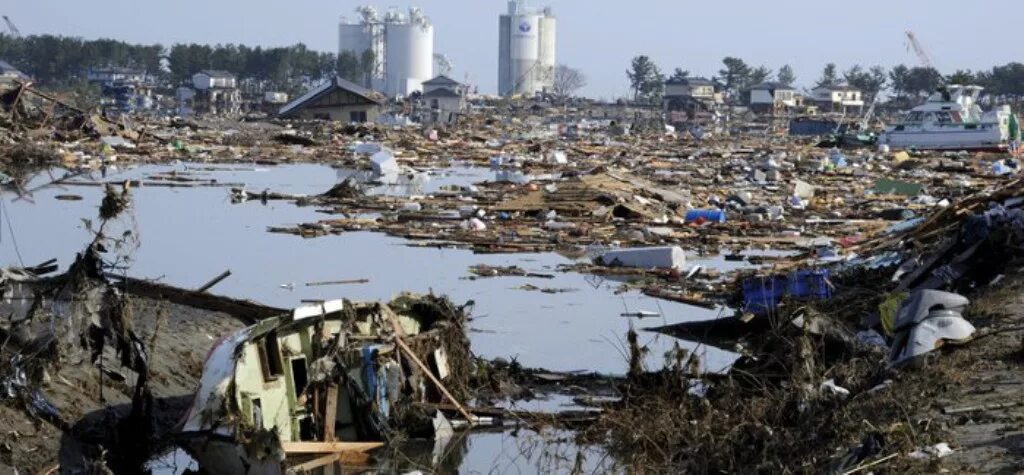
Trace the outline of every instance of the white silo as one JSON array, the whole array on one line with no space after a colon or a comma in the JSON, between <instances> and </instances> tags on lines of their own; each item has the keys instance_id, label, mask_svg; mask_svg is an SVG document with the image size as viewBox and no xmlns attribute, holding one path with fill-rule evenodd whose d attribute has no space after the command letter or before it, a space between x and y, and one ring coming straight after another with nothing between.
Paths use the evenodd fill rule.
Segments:
<instances>
[{"instance_id":1,"label":"white silo","mask_svg":"<svg viewBox=\"0 0 1024 475\"><path fill-rule=\"evenodd\" d=\"M355 8L360 18L352 22L342 16L339 26L339 45L338 54L350 53L360 61L366 60L367 52L372 54L373 62L369 66L361 65L367 76L362 82L364 86L372 87L383 81L384 73L384 45L383 26L374 8L367 6Z\"/></svg>"},{"instance_id":2,"label":"white silo","mask_svg":"<svg viewBox=\"0 0 1024 475\"><path fill-rule=\"evenodd\" d=\"M434 37L433 26L419 8L410 8L408 19L397 13L390 12L385 20L385 91L388 96L406 95L422 90L422 83L433 78Z\"/></svg>"},{"instance_id":3,"label":"white silo","mask_svg":"<svg viewBox=\"0 0 1024 475\"><path fill-rule=\"evenodd\" d=\"M553 85L554 69L556 66L556 21L549 8L544 10L544 15L540 17L539 24L539 66L543 70L538 80L540 83L541 88L549 88Z\"/></svg>"},{"instance_id":4,"label":"white silo","mask_svg":"<svg viewBox=\"0 0 1024 475\"><path fill-rule=\"evenodd\" d=\"M508 3L509 9L507 14L501 16L499 26L499 94L506 96L522 94L531 95L550 87L555 63L555 20L549 8L541 11L527 9L520 0L513 0Z\"/></svg>"}]
</instances>

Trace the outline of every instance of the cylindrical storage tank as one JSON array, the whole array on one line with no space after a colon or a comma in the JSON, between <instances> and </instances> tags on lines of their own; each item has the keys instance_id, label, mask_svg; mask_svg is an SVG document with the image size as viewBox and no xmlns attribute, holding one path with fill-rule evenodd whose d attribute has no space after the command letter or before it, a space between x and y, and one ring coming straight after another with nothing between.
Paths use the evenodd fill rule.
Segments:
<instances>
[{"instance_id":1,"label":"cylindrical storage tank","mask_svg":"<svg viewBox=\"0 0 1024 475\"><path fill-rule=\"evenodd\" d=\"M359 24L341 23L339 26L339 55L344 52L350 52L356 55L356 57L360 57L363 52L372 48L372 37L370 29L367 25Z\"/></svg>"},{"instance_id":2,"label":"cylindrical storage tank","mask_svg":"<svg viewBox=\"0 0 1024 475\"><path fill-rule=\"evenodd\" d=\"M400 95L408 95L413 92L422 90L422 82L431 79L433 70L434 36L433 26L428 23L388 23L386 27L386 75L387 80L386 93L391 96Z\"/></svg>"},{"instance_id":3,"label":"cylindrical storage tank","mask_svg":"<svg viewBox=\"0 0 1024 475\"><path fill-rule=\"evenodd\" d=\"M539 19L539 66L544 68L540 88L549 87L553 84L554 73L554 69L556 65L556 21L554 16L544 16Z\"/></svg>"},{"instance_id":4,"label":"cylindrical storage tank","mask_svg":"<svg viewBox=\"0 0 1024 475\"><path fill-rule=\"evenodd\" d=\"M511 80L516 94L533 94L537 89L534 80L536 76L535 71L539 58L539 31L540 15L517 15L512 17L511 25L512 29L512 35L510 48L511 58Z\"/></svg>"}]
</instances>

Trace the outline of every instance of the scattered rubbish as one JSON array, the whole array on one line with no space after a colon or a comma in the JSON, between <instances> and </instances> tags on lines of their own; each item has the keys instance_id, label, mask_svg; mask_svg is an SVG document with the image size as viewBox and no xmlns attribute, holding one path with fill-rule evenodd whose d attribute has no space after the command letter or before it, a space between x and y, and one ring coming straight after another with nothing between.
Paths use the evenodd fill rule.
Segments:
<instances>
[{"instance_id":1,"label":"scattered rubbish","mask_svg":"<svg viewBox=\"0 0 1024 475\"><path fill-rule=\"evenodd\" d=\"M726 222L726 215L723 210L715 209L709 209L705 210L699 209L695 209L691 210L688 210L685 216L685 221L689 223L691 222L700 224L705 222L722 223Z\"/></svg>"},{"instance_id":2,"label":"scattered rubbish","mask_svg":"<svg viewBox=\"0 0 1024 475\"><path fill-rule=\"evenodd\" d=\"M636 311L634 312L624 312L619 315L623 317L637 318L641 319L643 318L658 317L662 315L656 312L648 311Z\"/></svg>"},{"instance_id":3,"label":"scattered rubbish","mask_svg":"<svg viewBox=\"0 0 1024 475\"><path fill-rule=\"evenodd\" d=\"M888 179L880 178L875 181L874 189L875 193L882 194L897 194L910 197L920 195L924 189L923 185L899 181Z\"/></svg>"},{"instance_id":4,"label":"scattered rubbish","mask_svg":"<svg viewBox=\"0 0 1024 475\"><path fill-rule=\"evenodd\" d=\"M682 270L685 266L686 260L684 251L679 246L667 246L665 247L634 248L611 250L603 253L598 259L598 264L615 267L660 268Z\"/></svg>"},{"instance_id":5,"label":"scattered rubbish","mask_svg":"<svg viewBox=\"0 0 1024 475\"><path fill-rule=\"evenodd\" d=\"M832 295L832 288L828 281L829 273L827 269L795 271L785 275L751 277L742 282L743 310L756 314L764 314L772 311L777 307L784 297L790 297L801 300L816 299L829 299Z\"/></svg>"},{"instance_id":6,"label":"scattered rubbish","mask_svg":"<svg viewBox=\"0 0 1024 475\"><path fill-rule=\"evenodd\" d=\"M969 304L969 299L954 293L927 289L913 292L903 301L897 314L893 329L894 339L890 356L890 364L896 366L904 364L938 348L945 343L962 343L970 339L975 334L975 328L960 314Z\"/></svg>"},{"instance_id":7,"label":"scattered rubbish","mask_svg":"<svg viewBox=\"0 0 1024 475\"><path fill-rule=\"evenodd\" d=\"M941 458L951 454L954 452L948 443L942 442L933 445L920 448L908 454L910 458L921 460L926 460L936 458Z\"/></svg>"}]
</instances>

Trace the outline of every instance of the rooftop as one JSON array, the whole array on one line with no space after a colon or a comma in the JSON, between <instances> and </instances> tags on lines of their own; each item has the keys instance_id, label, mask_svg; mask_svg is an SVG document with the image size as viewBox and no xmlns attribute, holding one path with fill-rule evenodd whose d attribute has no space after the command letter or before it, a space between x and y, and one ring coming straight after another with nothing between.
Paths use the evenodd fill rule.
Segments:
<instances>
[{"instance_id":1,"label":"rooftop","mask_svg":"<svg viewBox=\"0 0 1024 475\"><path fill-rule=\"evenodd\" d=\"M221 70L216 70L208 69L199 71L199 74L203 74L211 77L212 78L226 78L230 79L235 77L235 75L227 71Z\"/></svg>"},{"instance_id":2,"label":"rooftop","mask_svg":"<svg viewBox=\"0 0 1024 475\"><path fill-rule=\"evenodd\" d=\"M666 84L677 85L700 86L710 86L714 84L711 80L701 77L688 77L686 78L673 78L666 81Z\"/></svg>"},{"instance_id":3,"label":"rooftop","mask_svg":"<svg viewBox=\"0 0 1024 475\"><path fill-rule=\"evenodd\" d=\"M373 103L382 104L383 102L375 92L356 84L341 77L337 76L312 89L280 109L279 115L285 115L301 108L319 99L325 95L337 89L342 89L361 97Z\"/></svg>"},{"instance_id":4,"label":"rooftop","mask_svg":"<svg viewBox=\"0 0 1024 475\"><path fill-rule=\"evenodd\" d=\"M447 86L462 85L458 82L445 75L439 75L431 79L422 83L425 86L429 85L432 86L436 85L439 86Z\"/></svg>"}]
</instances>

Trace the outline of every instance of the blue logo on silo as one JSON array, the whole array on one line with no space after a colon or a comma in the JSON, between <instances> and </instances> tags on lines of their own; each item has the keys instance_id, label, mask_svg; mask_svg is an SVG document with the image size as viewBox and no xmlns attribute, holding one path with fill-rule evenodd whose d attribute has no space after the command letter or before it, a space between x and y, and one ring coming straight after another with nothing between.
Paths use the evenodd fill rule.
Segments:
<instances>
[{"instance_id":1,"label":"blue logo on silo","mask_svg":"<svg viewBox=\"0 0 1024 475\"><path fill-rule=\"evenodd\" d=\"M519 24L519 28L520 32L524 33L528 33L530 32L532 28L530 22L524 20Z\"/></svg>"}]
</instances>

